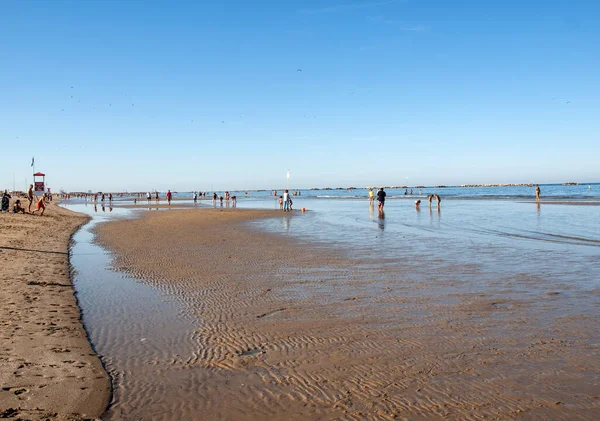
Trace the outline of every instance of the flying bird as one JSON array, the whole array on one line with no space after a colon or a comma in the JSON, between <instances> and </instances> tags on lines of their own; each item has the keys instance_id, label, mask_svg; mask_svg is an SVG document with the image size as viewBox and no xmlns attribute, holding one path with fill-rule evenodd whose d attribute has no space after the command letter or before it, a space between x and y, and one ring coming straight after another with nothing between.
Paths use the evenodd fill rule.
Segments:
<instances>
[{"instance_id":1,"label":"flying bird","mask_svg":"<svg viewBox=\"0 0 600 421\"><path fill-rule=\"evenodd\" d=\"M297 71L298 72L302 72L302 69L298 68Z\"/></svg>"}]
</instances>

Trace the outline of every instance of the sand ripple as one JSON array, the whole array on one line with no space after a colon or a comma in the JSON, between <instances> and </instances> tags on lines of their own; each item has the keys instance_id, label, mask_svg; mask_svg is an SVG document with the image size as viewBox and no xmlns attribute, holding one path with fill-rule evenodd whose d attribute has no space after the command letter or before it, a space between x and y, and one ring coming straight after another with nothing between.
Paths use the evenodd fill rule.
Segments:
<instances>
[{"instance_id":1,"label":"sand ripple","mask_svg":"<svg viewBox=\"0 0 600 421\"><path fill-rule=\"evenodd\" d=\"M247 229L245 221L271 215L267 212L204 210L149 213L140 219L111 222L98 228L98 240L115 251L114 266L127 275L161 290L163 300L176 310L168 312L138 291L121 291L106 298L123 301L122 310L109 317L123 321L99 327L93 334L107 351L102 352L115 379L115 402L106 419L201 420L326 419L444 419L467 420L498 419L599 419L600 405L597 385L600 380L598 294L579 295L548 279L524 279L516 289L510 276L476 294L458 286L462 274L477 275L477 264L454 267L457 288L449 287L448 276L438 277L435 262L431 272L415 276L398 258L380 262L351 260L333 248L315 247ZM439 273L447 273L448 266L440 260Z\"/></svg>"}]
</instances>

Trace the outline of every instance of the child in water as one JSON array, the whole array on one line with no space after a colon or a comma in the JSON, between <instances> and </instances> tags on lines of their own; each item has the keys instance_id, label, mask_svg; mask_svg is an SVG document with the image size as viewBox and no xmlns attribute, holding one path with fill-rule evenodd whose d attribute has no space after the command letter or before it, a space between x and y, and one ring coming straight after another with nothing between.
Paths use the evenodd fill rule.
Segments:
<instances>
[{"instance_id":1,"label":"child in water","mask_svg":"<svg viewBox=\"0 0 600 421\"><path fill-rule=\"evenodd\" d=\"M283 196L279 196L279 204L281 211L283 208Z\"/></svg>"}]
</instances>

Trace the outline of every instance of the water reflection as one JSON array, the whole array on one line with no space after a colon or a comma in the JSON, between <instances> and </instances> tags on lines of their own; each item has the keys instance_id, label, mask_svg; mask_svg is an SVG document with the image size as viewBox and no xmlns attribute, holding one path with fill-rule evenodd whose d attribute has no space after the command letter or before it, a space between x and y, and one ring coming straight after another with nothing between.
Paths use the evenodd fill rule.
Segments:
<instances>
[{"instance_id":1,"label":"water reflection","mask_svg":"<svg viewBox=\"0 0 600 421\"><path fill-rule=\"evenodd\" d=\"M385 214L383 210L380 210L378 216L378 227L382 230L384 230L385 226L384 222L385 218Z\"/></svg>"}]
</instances>

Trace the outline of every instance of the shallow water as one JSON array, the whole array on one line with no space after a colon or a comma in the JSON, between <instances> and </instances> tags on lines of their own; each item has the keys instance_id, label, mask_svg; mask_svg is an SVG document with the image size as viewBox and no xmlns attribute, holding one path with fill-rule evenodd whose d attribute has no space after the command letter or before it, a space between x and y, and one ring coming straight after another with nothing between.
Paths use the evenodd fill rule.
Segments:
<instances>
[{"instance_id":1,"label":"shallow water","mask_svg":"<svg viewBox=\"0 0 600 421\"><path fill-rule=\"evenodd\" d=\"M122 419L128 417L120 409L124 390L136 390L136 378L132 374L153 365L158 376L161 366L171 365L178 355L186 355L193 352L193 344L189 338L190 325L181 312L180 307L165 290L158 290L116 271L112 270L110 253L94 242L93 230L97 224L113 219L133 217L133 212L117 208L103 212L101 207L81 204L74 204L64 206L74 211L93 216L93 220L75 234L70 260L75 269L74 286L82 313L83 322L93 346L100 355L113 381L113 400L110 410L102 419Z\"/></svg>"}]
</instances>

